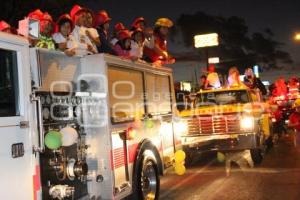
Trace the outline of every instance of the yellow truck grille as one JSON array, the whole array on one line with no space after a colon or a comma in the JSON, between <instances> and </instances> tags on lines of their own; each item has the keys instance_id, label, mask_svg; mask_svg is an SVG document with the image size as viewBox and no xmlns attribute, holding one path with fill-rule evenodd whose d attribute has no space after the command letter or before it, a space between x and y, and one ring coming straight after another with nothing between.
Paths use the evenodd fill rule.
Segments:
<instances>
[{"instance_id":1,"label":"yellow truck grille","mask_svg":"<svg viewBox=\"0 0 300 200\"><path fill-rule=\"evenodd\" d=\"M215 115L199 116L195 116L188 120L188 125L189 135L205 135L218 134L239 133L240 131L240 123L239 116L237 115L231 114L223 115Z\"/></svg>"}]
</instances>

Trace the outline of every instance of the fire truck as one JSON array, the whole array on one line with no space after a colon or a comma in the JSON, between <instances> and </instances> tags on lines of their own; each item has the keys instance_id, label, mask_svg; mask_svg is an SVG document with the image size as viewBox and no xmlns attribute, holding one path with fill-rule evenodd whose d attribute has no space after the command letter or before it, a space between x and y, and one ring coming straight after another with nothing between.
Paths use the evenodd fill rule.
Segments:
<instances>
[{"instance_id":1,"label":"fire truck","mask_svg":"<svg viewBox=\"0 0 300 200\"><path fill-rule=\"evenodd\" d=\"M181 147L180 135L187 130L185 124L176 118L176 114L172 72L169 68L163 67L158 68L144 62L134 62L113 56L101 54L90 55L82 57L69 57L61 52L35 48L30 48L27 38L4 33L0 33L0 132L1 136L0 155L1 199L24 199L28 200L53 199L121 199L127 197L131 199L158 199L160 186L159 176L164 174L170 169L174 169L180 172L184 171L183 161L185 156L181 150L176 154ZM175 166L174 155L179 155Z\"/></svg>"},{"instance_id":2,"label":"fire truck","mask_svg":"<svg viewBox=\"0 0 300 200\"><path fill-rule=\"evenodd\" d=\"M197 154L209 151L231 152L233 151L250 150L251 156L255 163L260 163L264 152L270 144L271 138L271 116L267 104L263 102L260 93L249 89L246 87L226 87L215 89L201 90L190 98L190 108L182 111L180 114L188 122L188 134L182 136L182 140L183 148L187 155L186 164L191 163Z\"/></svg>"}]
</instances>

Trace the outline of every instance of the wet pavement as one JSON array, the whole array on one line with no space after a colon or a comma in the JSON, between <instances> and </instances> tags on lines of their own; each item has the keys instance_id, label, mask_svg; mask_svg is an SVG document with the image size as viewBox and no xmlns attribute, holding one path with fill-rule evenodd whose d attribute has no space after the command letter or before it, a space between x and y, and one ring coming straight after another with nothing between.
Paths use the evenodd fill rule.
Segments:
<instances>
[{"instance_id":1,"label":"wet pavement","mask_svg":"<svg viewBox=\"0 0 300 200\"><path fill-rule=\"evenodd\" d=\"M174 174L166 176L161 179L161 186L160 199L185 200L300 200L300 152L294 147L291 135L280 139L278 145L276 145L266 154L262 163L252 168L247 163L242 166L232 163L230 173L226 175L225 162L218 162L216 158L216 154L206 155L206 158L201 158L188 168L186 174L182 176L178 176Z\"/></svg>"}]
</instances>

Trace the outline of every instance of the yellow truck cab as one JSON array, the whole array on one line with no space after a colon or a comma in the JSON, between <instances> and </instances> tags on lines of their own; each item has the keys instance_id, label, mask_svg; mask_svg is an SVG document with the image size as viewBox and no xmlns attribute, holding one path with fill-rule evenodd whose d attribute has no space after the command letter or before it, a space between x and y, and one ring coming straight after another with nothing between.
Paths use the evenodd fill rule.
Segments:
<instances>
[{"instance_id":1,"label":"yellow truck cab","mask_svg":"<svg viewBox=\"0 0 300 200\"><path fill-rule=\"evenodd\" d=\"M195 94L190 95L191 102L190 109L183 110L179 115L188 122L188 133L182 136L182 141L183 147L187 155L186 162L188 164L196 154L208 151L219 151L223 152L243 150L250 150L252 158L255 163L258 163L262 161L262 156L266 141L270 136L270 115L266 105L262 100L260 93L245 87L228 87L224 88L205 90L201 90Z\"/></svg>"}]
</instances>

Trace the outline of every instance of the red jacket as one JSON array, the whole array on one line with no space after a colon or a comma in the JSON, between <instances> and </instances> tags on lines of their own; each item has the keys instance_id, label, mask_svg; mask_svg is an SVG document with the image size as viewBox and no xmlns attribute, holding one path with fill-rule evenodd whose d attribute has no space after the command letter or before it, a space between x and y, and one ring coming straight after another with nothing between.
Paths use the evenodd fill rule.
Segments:
<instances>
[{"instance_id":1,"label":"red jacket","mask_svg":"<svg viewBox=\"0 0 300 200\"><path fill-rule=\"evenodd\" d=\"M299 125L294 127L292 128L294 128L298 131L300 131L300 113L296 112L293 112L289 117L289 123L293 124L297 123L295 124L299 123Z\"/></svg>"},{"instance_id":2,"label":"red jacket","mask_svg":"<svg viewBox=\"0 0 300 200\"><path fill-rule=\"evenodd\" d=\"M149 58L152 62L154 62L158 60L164 60L164 58L155 52L154 48L150 48L145 46L144 49L144 55ZM154 45L158 45L161 50L166 51L167 49L167 41L164 39L160 37L156 34L154 34Z\"/></svg>"}]
</instances>

